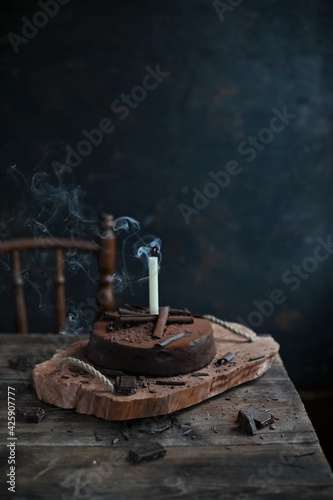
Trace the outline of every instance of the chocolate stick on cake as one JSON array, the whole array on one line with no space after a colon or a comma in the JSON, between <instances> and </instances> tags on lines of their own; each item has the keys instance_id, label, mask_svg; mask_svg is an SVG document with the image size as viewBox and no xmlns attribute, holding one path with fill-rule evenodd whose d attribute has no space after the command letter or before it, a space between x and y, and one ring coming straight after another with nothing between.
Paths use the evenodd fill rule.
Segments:
<instances>
[{"instance_id":1,"label":"chocolate stick on cake","mask_svg":"<svg viewBox=\"0 0 333 500\"><path fill-rule=\"evenodd\" d=\"M115 322L127 324L142 324L152 322L157 322L153 333L153 337L162 338L165 326L171 324L189 324L193 323L193 318L187 310L171 309L167 305L159 308L159 315L152 315L147 313L146 310L132 310L123 308L119 308L118 313L104 312L105 318Z\"/></svg>"},{"instance_id":2,"label":"chocolate stick on cake","mask_svg":"<svg viewBox=\"0 0 333 500\"><path fill-rule=\"evenodd\" d=\"M168 319L170 307L169 306L159 307L159 314L155 328L153 333L153 337L161 339L163 335L166 324Z\"/></svg>"}]
</instances>

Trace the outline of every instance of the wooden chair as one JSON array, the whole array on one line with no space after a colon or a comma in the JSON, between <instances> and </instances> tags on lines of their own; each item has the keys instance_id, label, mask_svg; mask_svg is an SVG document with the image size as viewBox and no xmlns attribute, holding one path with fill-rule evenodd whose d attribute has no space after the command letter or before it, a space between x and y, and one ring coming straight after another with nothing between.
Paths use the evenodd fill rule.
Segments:
<instances>
[{"instance_id":1,"label":"wooden chair","mask_svg":"<svg viewBox=\"0 0 333 500\"><path fill-rule=\"evenodd\" d=\"M97 303L101 310L110 311L114 308L114 299L112 285L112 275L115 265L115 236L113 230L113 217L108 214L102 214L100 218L100 236L97 242L76 239L52 237L24 238L13 239L0 242L0 253L10 253L12 261L14 297L14 310L15 324L17 333L28 333L28 325L26 308L23 289L24 281L21 274L21 265L20 252L28 250L49 250L55 252L55 296L56 328L58 332L65 329L66 319L65 294L64 254L66 250L73 249L82 252L91 252L97 255L100 275L99 280L99 290L97 296Z\"/></svg>"}]
</instances>

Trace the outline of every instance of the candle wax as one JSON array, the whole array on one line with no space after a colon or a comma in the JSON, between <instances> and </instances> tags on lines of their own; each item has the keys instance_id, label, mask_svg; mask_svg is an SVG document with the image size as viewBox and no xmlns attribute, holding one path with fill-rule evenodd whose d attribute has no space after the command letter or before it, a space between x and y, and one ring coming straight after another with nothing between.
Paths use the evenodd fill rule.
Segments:
<instances>
[{"instance_id":1,"label":"candle wax","mask_svg":"<svg viewBox=\"0 0 333 500\"><path fill-rule=\"evenodd\" d=\"M149 306L150 314L157 315L159 314L159 306L158 283L158 257L148 257L149 275Z\"/></svg>"}]
</instances>

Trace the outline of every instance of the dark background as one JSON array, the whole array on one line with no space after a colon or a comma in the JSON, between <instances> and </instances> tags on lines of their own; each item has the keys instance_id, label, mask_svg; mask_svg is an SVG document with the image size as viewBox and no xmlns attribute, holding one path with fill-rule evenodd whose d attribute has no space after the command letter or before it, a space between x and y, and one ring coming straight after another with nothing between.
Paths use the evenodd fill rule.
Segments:
<instances>
[{"instance_id":1,"label":"dark background","mask_svg":"<svg viewBox=\"0 0 333 500\"><path fill-rule=\"evenodd\" d=\"M0 200L1 238L52 233L95 238L95 221L100 212L131 216L140 221L142 234L154 234L162 239L163 260L160 275L160 302L213 314L227 320L248 319L258 303L268 299L275 288L281 290L285 299L252 326L258 332L270 332L281 345L281 356L294 383L306 399L310 389L309 412L314 398L321 393L327 403L333 382L332 303L333 256L319 263L294 292L281 276L313 255L319 237L326 241L332 231L332 48L332 25L333 3L329 0L246 0L219 16L211 1L200 0L83 1L71 0L25 41L13 42L13 36L20 35L27 19L43 23L43 18L33 18L42 6L34 1L3 2L1 11L1 80L3 103L1 126L2 147ZM31 318L35 330L48 329L50 286L40 283L51 266L45 255L42 260L23 263L28 301L41 303L40 314ZM191 206L195 188L202 192L210 180L209 173L223 171L230 160L238 161L241 170L220 193L186 223L178 206L182 203ZM85 130L95 129L103 118L111 119L115 128L70 172L67 167L60 176L52 165L66 165L66 145L76 150ZM158 66L169 75L124 118L110 109L111 103L141 84L149 66L154 69ZM241 143L270 125L274 107L282 113L284 107L295 117L262 148L252 161L238 150ZM68 297L73 309L95 295L95 272L85 260L68 265L73 278ZM12 330L8 293L10 275L2 261L1 331ZM117 302L147 303L147 284L117 294ZM329 403L321 413L322 421L329 418ZM121 246L118 246L118 268L122 266ZM134 274L141 273L130 259ZM82 277L84 285L76 285Z\"/></svg>"}]
</instances>

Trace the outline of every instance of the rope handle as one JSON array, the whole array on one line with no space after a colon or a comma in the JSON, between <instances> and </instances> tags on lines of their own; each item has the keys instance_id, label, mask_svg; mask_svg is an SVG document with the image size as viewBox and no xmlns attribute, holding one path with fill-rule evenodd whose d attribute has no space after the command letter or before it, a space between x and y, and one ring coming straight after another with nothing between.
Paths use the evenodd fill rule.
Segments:
<instances>
[{"instance_id":1,"label":"rope handle","mask_svg":"<svg viewBox=\"0 0 333 500\"><path fill-rule=\"evenodd\" d=\"M220 319L212 315L204 315L203 317L208 320L221 326L238 335L243 337L243 338L247 339L248 342L253 342L255 341L257 336L255 332L249 333L241 330L237 328L230 323Z\"/></svg>"},{"instance_id":2,"label":"rope handle","mask_svg":"<svg viewBox=\"0 0 333 500\"><path fill-rule=\"evenodd\" d=\"M79 367L83 369L92 375L98 380L104 384L109 390L111 393L115 393L115 388L111 381L100 372L97 370L91 365L90 364L76 358L72 357L66 357L61 360L58 365L60 369L61 368L66 364L71 364L75 366Z\"/></svg>"}]
</instances>

